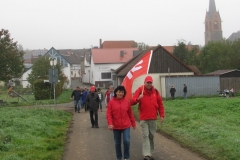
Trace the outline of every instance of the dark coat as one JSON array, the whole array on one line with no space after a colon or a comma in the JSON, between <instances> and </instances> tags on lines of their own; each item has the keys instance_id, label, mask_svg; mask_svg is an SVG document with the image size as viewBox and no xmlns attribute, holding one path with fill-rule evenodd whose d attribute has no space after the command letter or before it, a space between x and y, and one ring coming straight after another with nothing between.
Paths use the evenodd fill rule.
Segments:
<instances>
[{"instance_id":1,"label":"dark coat","mask_svg":"<svg viewBox=\"0 0 240 160\"><path fill-rule=\"evenodd\" d=\"M87 96L86 100L86 104L89 106L89 110L92 111L97 111L99 107L99 103L100 101L98 94L96 92L92 93L90 92Z\"/></svg>"},{"instance_id":2,"label":"dark coat","mask_svg":"<svg viewBox=\"0 0 240 160\"><path fill-rule=\"evenodd\" d=\"M171 88L170 91L171 94L173 94L177 91L176 90L175 88Z\"/></svg>"},{"instance_id":3,"label":"dark coat","mask_svg":"<svg viewBox=\"0 0 240 160\"><path fill-rule=\"evenodd\" d=\"M74 100L80 100L83 93L82 91L78 90L79 91L75 90L74 90L71 95L71 98L74 97Z\"/></svg>"},{"instance_id":4,"label":"dark coat","mask_svg":"<svg viewBox=\"0 0 240 160\"><path fill-rule=\"evenodd\" d=\"M183 92L187 92L187 86L184 86L183 91Z\"/></svg>"}]
</instances>

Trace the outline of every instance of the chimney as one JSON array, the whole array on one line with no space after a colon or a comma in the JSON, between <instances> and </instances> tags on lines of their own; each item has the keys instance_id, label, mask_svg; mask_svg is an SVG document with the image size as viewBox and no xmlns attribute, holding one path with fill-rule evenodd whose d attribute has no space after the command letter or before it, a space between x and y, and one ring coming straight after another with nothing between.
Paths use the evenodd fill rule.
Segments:
<instances>
[{"instance_id":1,"label":"chimney","mask_svg":"<svg viewBox=\"0 0 240 160\"><path fill-rule=\"evenodd\" d=\"M100 45L99 43L99 48L102 48L102 39L100 39L99 41Z\"/></svg>"}]
</instances>

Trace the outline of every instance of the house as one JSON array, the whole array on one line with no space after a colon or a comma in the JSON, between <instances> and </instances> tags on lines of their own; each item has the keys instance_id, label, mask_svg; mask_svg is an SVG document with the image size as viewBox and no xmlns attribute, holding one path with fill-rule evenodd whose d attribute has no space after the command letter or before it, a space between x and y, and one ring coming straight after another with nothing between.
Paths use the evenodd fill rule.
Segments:
<instances>
[{"instance_id":1,"label":"house","mask_svg":"<svg viewBox=\"0 0 240 160\"><path fill-rule=\"evenodd\" d=\"M33 65L35 61L40 57L45 55L48 51L47 49L41 49L37 50L32 50L31 55L31 62Z\"/></svg>"},{"instance_id":2,"label":"house","mask_svg":"<svg viewBox=\"0 0 240 160\"><path fill-rule=\"evenodd\" d=\"M24 64L32 64L32 54L24 54L23 56L24 60Z\"/></svg>"},{"instance_id":3,"label":"house","mask_svg":"<svg viewBox=\"0 0 240 160\"><path fill-rule=\"evenodd\" d=\"M232 42L240 39L240 31L237 32L233 33L232 33L227 40L232 41Z\"/></svg>"},{"instance_id":4,"label":"house","mask_svg":"<svg viewBox=\"0 0 240 160\"><path fill-rule=\"evenodd\" d=\"M63 55L59 53L56 49L52 47L51 49L46 52L43 56L56 59L58 64L60 64L62 67L62 71L67 78L69 83L64 85L66 88L70 88L71 84L72 77L71 72L71 68L72 70L75 66L75 64L78 64L78 72L80 69L80 61L79 57L74 54L63 54ZM32 68L30 68L30 69L23 73L22 77L21 78L22 83L23 87L23 88L27 88L30 85L27 80L28 74L30 74L32 70Z\"/></svg>"},{"instance_id":5,"label":"house","mask_svg":"<svg viewBox=\"0 0 240 160\"><path fill-rule=\"evenodd\" d=\"M156 47L152 49L153 51L152 57L150 62L149 71L149 75L153 76L154 82L154 86L160 90L163 97L166 97L166 92L170 89L166 79L170 77L171 76L188 76L196 74L194 71L170 53L163 47L159 45L159 46ZM121 85L122 82L124 78L127 74L142 57L145 53L149 51L149 50L142 52L118 68L117 68L115 72L116 76L116 85ZM132 89L133 91L137 89L137 87L143 85L144 79L146 75L144 75L139 77L134 81Z\"/></svg>"},{"instance_id":6,"label":"house","mask_svg":"<svg viewBox=\"0 0 240 160\"><path fill-rule=\"evenodd\" d=\"M83 74L81 70L82 64L83 60L84 62L85 57L85 53L86 53L90 52L90 49L62 49L60 50L61 49L57 50L61 55L65 57L65 58L71 65L71 79L77 79L82 80L82 76Z\"/></svg>"},{"instance_id":7,"label":"house","mask_svg":"<svg viewBox=\"0 0 240 160\"><path fill-rule=\"evenodd\" d=\"M90 57L90 64L86 65L85 66L85 70L83 76L83 83L89 83L94 85L97 87L103 87L105 88L112 84L114 85L115 73L114 71L119 67L131 59L136 55L138 54L138 49L136 48L107 48L97 49L93 48L92 50L91 48L91 53L86 53L84 62L88 62L88 61Z\"/></svg>"},{"instance_id":8,"label":"house","mask_svg":"<svg viewBox=\"0 0 240 160\"><path fill-rule=\"evenodd\" d=\"M236 69L231 69L233 70L218 70L207 74L205 75L218 76L220 80L220 90L223 91L225 89L229 89L234 88L235 92L240 92L240 70Z\"/></svg>"}]
</instances>

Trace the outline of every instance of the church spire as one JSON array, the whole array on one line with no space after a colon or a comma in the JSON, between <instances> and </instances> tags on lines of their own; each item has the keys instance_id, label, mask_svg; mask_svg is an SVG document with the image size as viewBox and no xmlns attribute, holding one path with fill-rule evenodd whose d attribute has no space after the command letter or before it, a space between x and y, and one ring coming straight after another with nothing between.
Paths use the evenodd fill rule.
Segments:
<instances>
[{"instance_id":1,"label":"church spire","mask_svg":"<svg viewBox=\"0 0 240 160\"><path fill-rule=\"evenodd\" d=\"M216 9L215 0L210 0L209 3L209 15L211 18L216 11Z\"/></svg>"},{"instance_id":2,"label":"church spire","mask_svg":"<svg viewBox=\"0 0 240 160\"><path fill-rule=\"evenodd\" d=\"M206 44L211 41L222 41L222 27L221 23L222 23L220 15L216 10L215 0L209 0L209 10L206 14L205 21L205 44Z\"/></svg>"}]
</instances>

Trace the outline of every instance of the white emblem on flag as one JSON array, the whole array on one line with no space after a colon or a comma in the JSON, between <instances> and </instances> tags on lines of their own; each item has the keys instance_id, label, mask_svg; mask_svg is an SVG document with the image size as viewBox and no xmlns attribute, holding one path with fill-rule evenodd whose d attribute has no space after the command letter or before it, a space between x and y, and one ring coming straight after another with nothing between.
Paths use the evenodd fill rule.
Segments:
<instances>
[{"instance_id":1,"label":"white emblem on flag","mask_svg":"<svg viewBox=\"0 0 240 160\"><path fill-rule=\"evenodd\" d=\"M140 70L142 68L142 66L137 66L143 63L143 60L140 61L140 62L137 63L132 69L128 72L127 76L130 79L134 76L131 74L134 73L136 71ZM133 72L131 73L131 72ZM130 71L131 71L131 72Z\"/></svg>"}]
</instances>

